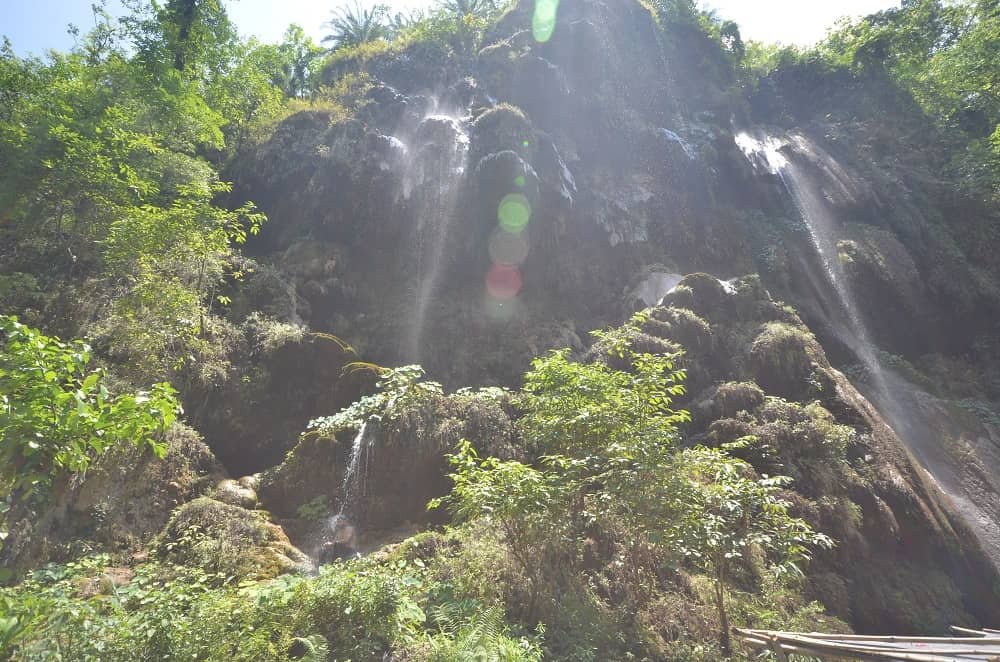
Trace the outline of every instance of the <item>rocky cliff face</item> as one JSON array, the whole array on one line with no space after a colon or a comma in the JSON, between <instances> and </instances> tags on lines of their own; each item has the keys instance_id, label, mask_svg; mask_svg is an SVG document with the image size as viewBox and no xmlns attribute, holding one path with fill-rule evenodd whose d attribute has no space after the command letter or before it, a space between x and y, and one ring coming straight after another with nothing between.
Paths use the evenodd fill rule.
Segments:
<instances>
[{"instance_id":1,"label":"rocky cliff face","mask_svg":"<svg viewBox=\"0 0 1000 662\"><path fill-rule=\"evenodd\" d=\"M936 176L940 158L918 137L931 129L898 91L861 80L786 70L765 80L751 99L736 88L721 51L700 32L674 27L666 40L647 8L632 0L563 0L552 37L540 42L531 31L532 2L520 2L495 26L477 57L385 54L364 63L368 78L349 121L321 111L299 112L232 169L237 195L256 200L271 220L248 248L256 263L233 293L233 321L244 331L232 350L243 370L230 386L187 393L190 418L232 473L271 469L261 478L260 499L305 551L318 544L315 524L341 508L350 440L295 440L308 421L348 403L371 384L343 377L342 366L357 357L385 366L419 362L447 387L517 384L533 355L567 345L593 360L606 360L585 342L591 329L619 323L632 311L659 303L637 344L687 353L692 439L716 445L754 434L772 454L747 457L760 471L791 473L799 512L840 543L812 566L809 583L816 598L861 630L935 630L955 622L998 621L997 580L1000 454L996 401L1000 398L1000 262L996 211L958 194ZM510 403L444 395L385 419L357 517L372 531L426 523L423 503L446 490L444 454L458 438L469 437L485 452L509 452L517 443ZM258 329L254 311L264 311L298 332L270 335ZM350 342L355 355L326 333Z\"/></svg>"},{"instance_id":2,"label":"rocky cliff face","mask_svg":"<svg viewBox=\"0 0 1000 662\"><path fill-rule=\"evenodd\" d=\"M564 1L551 39L539 41L531 31L532 3L520 3L498 23L471 64L447 60L416 74L397 56L366 63L371 79L352 121L334 121L320 111L293 116L235 172L239 191L259 202L272 220L252 251L288 285L262 302L311 327L343 336L367 359L386 365L419 362L447 385L516 384L531 357L553 346L585 350L586 333L668 296L670 307L658 310L649 342L676 341L688 351L698 421L692 432L719 443L737 433L776 436L783 465L794 467L810 518L844 542L814 575L818 595L860 627L935 627L971 612L983 618L997 607L986 553L1000 559L997 503L996 380L988 376L1000 360L995 323L1000 307L1000 258L986 248L996 240L996 212L957 193L935 175L939 157L915 136L931 129L900 91L854 78L785 70L764 81L751 99L735 92L717 47L678 27L667 44L648 10L638 2ZM817 428L847 425L848 470L826 475L796 464L798 455L821 451ZM914 577L930 577L950 606L923 612ZM735 295L703 278L678 284L681 273L705 272L720 280L759 273Z\"/></svg>"}]
</instances>

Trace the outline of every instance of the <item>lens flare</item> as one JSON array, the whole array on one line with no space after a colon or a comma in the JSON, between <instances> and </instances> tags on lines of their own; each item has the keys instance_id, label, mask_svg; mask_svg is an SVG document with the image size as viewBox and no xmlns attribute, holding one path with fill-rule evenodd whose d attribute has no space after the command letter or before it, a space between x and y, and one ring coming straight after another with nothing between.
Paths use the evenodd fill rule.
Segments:
<instances>
[{"instance_id":1,"label":"lens flare","mask_svg":"<svg viewBox=\"0 0 1000 662\"><path fill-rule=\"evenodd\" d=\"M530 221L532 210L527 197L519 193L511 193L502 199L498 208L498 220L501 227L512 235L524 230Z\"/></svg>"},{"instance_id":2,"label":"lens flare","mask_svg":"<svg viewBox=\"0 0 1000 662\"><path fill-rule=\"evenodd\" d=\"M555 29L556 23L559 0L536 0L535 9L532 21L532 30L534 38L539 42L547 42L551 37Z\"/></svg>"},{"instance_id":3,"label":"lens flare","mask_svg":"<svg viewBox=\"0 0 1000 662\"><path fill-rule=\"evenodd\" d=\"M495 264L513 265L517 266L523 264L529 252L529 245L522 233L515 234L508 232L502 228L495 228L489 240L489 254Z\"/></svg>"},{"instance_id":4,"label":"lens flare","mask_svg":"<svg viewBox=\"0 0 1000 662\"><path fill-rule=\"evenodd\" d=\"M518 175L514 181L515 185L519 188L524 188L526 185L526 178L522 175Z\"/></svg>"},{"instance_id":5,"label":"lens flare","mask_svg":"<svg viewBox=\"0 0 1000 662\"><path fill-rule=\"evenodd\" d=\"M486 275L486 284L488 293L494 298L503 301L512 299L517 295L521 288L522 284L521 274L516 266L503 264L495 264Z\"/></svg>"}]
</instances>

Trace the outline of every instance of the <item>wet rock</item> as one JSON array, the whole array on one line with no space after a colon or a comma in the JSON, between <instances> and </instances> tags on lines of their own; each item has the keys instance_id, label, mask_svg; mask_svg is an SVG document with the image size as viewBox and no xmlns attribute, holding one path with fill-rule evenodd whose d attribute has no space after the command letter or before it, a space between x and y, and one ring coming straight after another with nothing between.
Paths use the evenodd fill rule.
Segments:
<instances>
[{"instance_id":1,"label":"wet rock","mask_svg":"<svg viewBox=\"0 0 1000 662\"><path fill-rule=\"evenodd\" d=\"M506 151L513 151L530 163L536 154L535 133L531 123L522 110L512 105L502 104L481 114L472 124L470 135L471 145L471 157L474 163L488 154Z\"/></svg>"},{"instance_id":2,"label":"wet rock","mask_svg":"<svg viewBox=\"0 0 1000 662\"><path fill-rule=\"evenodd\" d=\"M502 392L483 394L473 392L444 396L430 394L389 410L367 435L372 447L362 456L358 474L364 478L355 488L348 515L356 533L341 539L342 529L320 531L337 542L356 547L382 532L393 530L404 524L437 521L444 513L429 513L425 507L431 499L445 494L450 489L449 470L445 455L453 451L460 439L468 439L484 452L504 457L513 457L515 432L509 396ZM334 512L343 505L344 472L349 460L352 433L346 433L333 440L305 436L281 465L264 473L261 479L260 496L266 508L280 517L297 518L302 505L324 496Z\"/></svg>"},{"instance_id":3,"label":"wet rock","mask_svg":"<svg viewBox=\"0 0 1000 662\"><path fill-rule=\"evenodd\" d=\"M839 542L832 552L819 554L810 566L811 591L830 608L862 630L929 631L946 627L945 620L959 618L991 621L1000 616L1000 602L982 577L994 577L996 572L975 537L943 492L934 484L880 414L842 374L831 368L821 347L792 310L772 300L756 279L738 279L729 294L713 276L687 277L663 303L675 306L683 304L709 323L713 345L691 343L683 362L701 373L689 377L690 396L678 404L690 408L694 417L688 434L701 443L722 444L752 436L756 442L735 451L763 474L793 476L795 511ZM670 319L669 308L658 308L637 342L650 345L649 336L665 342L678 341L681 328L657 320ZM996 488L969 475L970 480L991 495ZM840 587L828 603L824 590Z\"/></svg>"},{"instance_id":4,"label":"wet rock","mask_svg":"<svg viewBox=\"0 0 1000 662\"><path fill-rule=\"evenodd\" d=\"M388 85L376 85L369 89L365 96L367 101L360 113L369 123L390 131L394 131L402 124L409 107L407 98Z\"/></svg>"},{"instance_id":5,"label":"wet rock","mask_svg":"<svg viewBox=\"0 0 1000 662\"><path fill-rule=\"evenodd\" d=\"M257 496L254 490L244 486L232 479L227 479L218 483L209 495L220 502L249 509L256 507L258 501Z\"/></svg>"},{"instance_id":6,"label":"wet rock","mask_svg":"<svg viewBox=\"0 0 1000 662\"><path fill-rule=\"evenodd\" d=\"M311 419L326 412L331 402L345 405L356 397L368 378L360 375L353 379L343 379L342 366L356 357L339 339L325 334L306 332L302 327L280 323L261 316L251 316L241 326L231 348L230 370L214 383L192 385L185 394L185 407L191 420L202 432L220 460L232 474L238 475L259 470L279 462Z\"/></svg>"}]
</instances>

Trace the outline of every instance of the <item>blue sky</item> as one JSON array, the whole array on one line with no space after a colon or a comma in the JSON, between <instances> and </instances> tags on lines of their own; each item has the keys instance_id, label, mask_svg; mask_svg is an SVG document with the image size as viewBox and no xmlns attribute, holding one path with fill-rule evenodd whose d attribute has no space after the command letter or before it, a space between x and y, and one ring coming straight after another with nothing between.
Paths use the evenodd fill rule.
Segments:
<instances>
[{"instance_id":1,"label":"blue sky","mask_svg":"<svg viewBox=\"0 0 1000 662\"><path fill-rule=\"evenodd\" d=\"M804 45L813 43L822 37L837 18L846 15L861 15L898 5L899 1L883 0L837 0L833 3L813 0L703 0L703 5L740 24L744 38ZM74 23L84 31L94 24L90 8L93 0L0 0L0 34L10 37L17 52L41 54L48 48L67 49L74 44L66 31L67 24ZM317 40L323 35L322 23L329 17L331 9L341 4L340 0L226 0L230 14L245 35L256 35L264 41L277 41L289 23L298 23ZM403 10L431 5L427 0L388 0L392 6ZM112 12L120 11L119 0L109 0L108 5Z\"/></svg>"}]
</instances>

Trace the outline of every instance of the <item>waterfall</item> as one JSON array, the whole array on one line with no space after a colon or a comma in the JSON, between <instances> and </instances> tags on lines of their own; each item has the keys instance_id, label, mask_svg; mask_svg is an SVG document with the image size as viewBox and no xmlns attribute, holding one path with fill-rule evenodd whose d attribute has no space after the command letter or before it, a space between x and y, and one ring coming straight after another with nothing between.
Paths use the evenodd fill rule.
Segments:
<instances>
[{"instance_id":1,"label":"waterfall","mask_svg":"<svg viewBox=\"0 0 1000 662\"><path fill-rule=\"evenodd\" d=\"M330 540L324 545L324 549L317 554L323 563L325 557L338 558L343 556L357 553L357 523L352 518L357 518L356 505L358 499L364 496L367 486L368 468L371 462L374 445L367 422L362 423L353 441L350 458L345 469L341 492L341 503L339 511L329 519L328 525Z\"/></svg>"},{"instance_id":2,"label":"waterfall","mask_svg":"<svg viewBox=\"0 0 1000 662\"><path fill-rule=\"evenodd\" d=\"M928 413L922 404L920 391L881 362L839 257L837 244L840 224L821 184L834 188L844 199L856 201L854 182L847 171L827 152L801 135L795 134L780 137L759 130L752 132L740 132L735 137L736 143L754 168L778 177L806 225L821 268L820 275L809 274L837 339L853 352L870 376L870 392L866 393L892 429L904 442L931 479L952 501L962 516L975 532L994 563L1000 568L1000 509L977 503L975 497L960 478L934 430L930 416L942 416L940 411ZM822 178L822 182L793 159L786 156L786 152L805 156Z\"/></svg>"},{"instance_id":3,"label":"waterfall","mask_svg":"<svg viewBox=\"0 0 1000 662\"><path fill-rule=\"evenodd\" d=\"M366 445L365 440L367 429L367 422L363 422L354 438L350 460L345 470L341 493L342 497L341 508L337 516L345 514L349 506L353 506L354 499L358 496L359 489L363 489L363 472L361 471L362 457L365 453L366 447L370 447L370 442Z\"/></svg>"},{"instance_id":4,"label":"waterfall","mask_svg":"<svg viewBox=\"0 0 1000 662\"><path fill-rule=\"evenodd\" d=\"M417 150L411 156L404 178L404 198L413 198L415 215L416 288L412 320L406 348L407 361L420 362L423 337L430 304L440 288L447 254L446 249L449 241L461 186L467 166L469 146L469 138L463 119L446 115L434 114L425 117L416 131Z\"/></svg>"},{"instance_id":5,"label":"waterfall","mask_svg":"<svg viewBox=\"0 0 1000 662\"><path fill-rule=\"evenodd\" d=\"M670 129L660 127L657 131L669 142L673 142L680 146L685 155L690 160L695 162L698 158L698 154L696 149L689 141L685 139L676 132Z\"/></svg>"}]
</instances>

